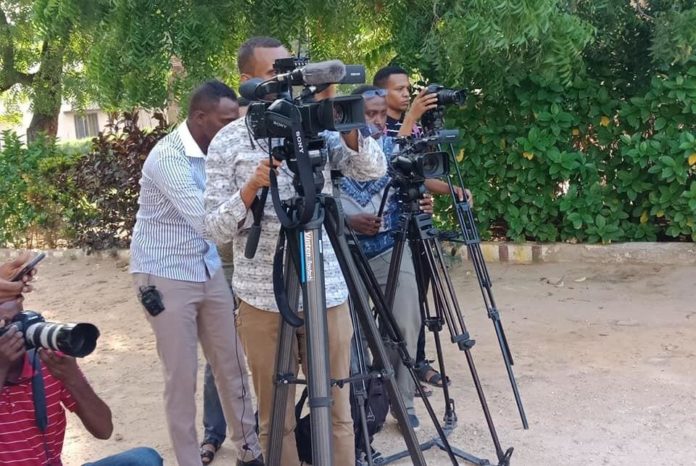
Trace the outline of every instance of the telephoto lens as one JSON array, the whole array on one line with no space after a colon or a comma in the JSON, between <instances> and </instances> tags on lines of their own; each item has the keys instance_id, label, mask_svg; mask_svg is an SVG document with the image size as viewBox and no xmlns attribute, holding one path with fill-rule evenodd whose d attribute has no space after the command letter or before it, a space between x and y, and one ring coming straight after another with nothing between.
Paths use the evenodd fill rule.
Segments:
<instances>
[{"instance_id":1,"label":"telephoto lens","mask_svg":"<svg viewBox=\"0 0 696 466\"><path fill-rule=\"evenodd\" d=\"M100 333L96 326L88 323L60 323L46 322L42 315L33 311L24 311L16 314L8 326L0 329L0 336L12 325L23 333L26 348L44 348L62 352L67 355L75 357L84 357L92 353L96 347L96 343Z\"/></svg>"}]
</instances>

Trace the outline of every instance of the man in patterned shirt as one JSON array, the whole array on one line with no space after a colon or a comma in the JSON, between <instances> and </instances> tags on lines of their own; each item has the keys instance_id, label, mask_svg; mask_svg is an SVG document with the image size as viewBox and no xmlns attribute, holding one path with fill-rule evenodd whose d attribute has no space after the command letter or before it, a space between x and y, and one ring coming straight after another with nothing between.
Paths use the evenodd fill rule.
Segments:
<instances>
[{"instance_id":1,"label":"man in patterned shirt","mask_svg":"<svg viewBox=\"0 0 696 466\"><path fill-rule=\"evenodd\" d=\"M274 297L272 278L273 255L281 225L269 197L265 206L260 239L255 257L250 260L245 257L244 250L253 218L249 209L259 190L269 184L270 169L277 171L280 199L288 199L294 196L293 175L284 164L274 160L272 167L266 152L251 137L244 121L240 119L224 127L212 141L206 165L207 181L205 193L206 225L211 236L219 243L234 241L234 265L233 288L239 300L238 329L247 355L258 403L261 444L267 449L274 385L274 371L280 320ZM327 237L323 234L323 244L329 351L330 377L334 379L346 378L349 374L352 329L347 304L348 292L335 254ZM356 130L344 135L334 132L324 132L329 160L324 170L324 193L332 194L330 169L336 169L356 179L362 180L380 178L386 171L385 158L378 144L371 138L362 139ZM255 77L266 79L274 76L273 65L276 59L289 57L289 51L278 41L271 38L252 38L242 45L238 54L238 66L243 81ZM355 466L353 425L349 401L349 389L333 387L332 392L332 415L333 457L335 466ZM283 466L299 466L294 434L294 384L289 391L283 438ZM305 360L302 353L306 347L304 329L298 329L298 338L293 350L297 361Z\"/></svg>"},{"instance_id":2,"label":"man in patterned shirt","mask_svg":"<svg viewBox=\"0 0 696 466\"><path fill-rule=\"evenodd\" d=\"M195 397L198 361L197 346L199 340L212 370L230 431L230 437L237 449L238 465L263 465L261 450L255 430L255 421L243 352L235 330L233 296L225 280L217 250L213 243L205 239L203 192L205 185L205 160L212 137L224 126L239 117L235 92L221 82L211 81L198 88L191 97L187 119L153 148L143 166L138 211L131 244L131 271L136 291L142 296L161 297L164 310L159 313L152 307L145 306L145 315L154 332L165 379L164 399L166 415L171 443L180 466L201 466L201 454L198 447L195 425L196 402Z\"/></svg>"}]
</instances>

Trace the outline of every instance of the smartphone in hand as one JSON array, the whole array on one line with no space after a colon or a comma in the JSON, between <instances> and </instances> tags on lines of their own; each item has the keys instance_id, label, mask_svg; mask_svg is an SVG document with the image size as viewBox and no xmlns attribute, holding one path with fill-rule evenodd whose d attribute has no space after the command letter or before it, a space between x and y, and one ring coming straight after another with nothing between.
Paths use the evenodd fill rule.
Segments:
<instances>
[{"instance_id":1,"label":"smartphone in hand","mask_svg":"<svg viewBox=\"0 0 696 466\"><path fill-rule=\"evenodd\" d=\"M38 264L42 260L47 256L44 252L40 253L31 260L24 265L21 270L16 273L9 281L15 282L19 281L26 275L32 271Z\"/></svg>"}]
</instances>

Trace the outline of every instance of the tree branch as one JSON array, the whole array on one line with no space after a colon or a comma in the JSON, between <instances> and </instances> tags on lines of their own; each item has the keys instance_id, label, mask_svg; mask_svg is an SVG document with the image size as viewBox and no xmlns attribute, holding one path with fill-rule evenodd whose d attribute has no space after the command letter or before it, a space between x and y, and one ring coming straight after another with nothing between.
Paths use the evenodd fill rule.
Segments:
<instances>
[{"instance_id":1,"label":"tree branch","mask_svg":"<svg viewBox=\"0 0 696 466\"><path fill-rule=\"evenodd\" d=\"M4 45L0 51L0 57L2 57L2 72L0 75L0 92L4 92L16 84L21 84L27 86L31 85L34 78L34 74L30 74L18 71L15 67L15 54L14 41L10 31L10 26L4 10L0 7L0 37L4 37Z\"/></svg>"}]
</instances>

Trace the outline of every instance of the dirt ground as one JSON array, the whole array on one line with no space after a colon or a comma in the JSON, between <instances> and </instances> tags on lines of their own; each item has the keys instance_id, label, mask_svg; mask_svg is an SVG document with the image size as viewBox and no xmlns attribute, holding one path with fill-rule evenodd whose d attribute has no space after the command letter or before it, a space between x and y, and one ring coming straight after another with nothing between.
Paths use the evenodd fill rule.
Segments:
<instances>
[{"instance_id":1,"label":"dirt ground","mask_svg":"<svg viewBox=\"0 0 696 466\"><path fill-rule=\"evenodd\" d=\"M526 432L522 428L492 326L483 309L481 296L469 263L454 266L452 274L471 335L478 341L472 351L503 449L513 446L512 465L696 465L696 303L696 267L560 264L523 266L492 264L490 270L496 299L515 360L514 370L531 427ZM150 329L132 291L124 261L90 258L51 258L41 264L36 291L27 297L26 308L43 312L47 318L65 322L84 321L95 323L102 332L97 351L80 362L83 370L114 413L115 433L107 442L91 438L74 415L70 417L63 458L66 465L78 465L139 444L159 449L168 464L175 464L168 441L161 398L162 378ZM452 445L498 463L463 353L448 342L445 355L460 424L450 438ZM378 436L377 447L386 454L403 447L394 419L389 418L384 432ZM226 442L213 464L234 465L234 451ZM425 441L433 433L422 404L417 406L422 426L418 436ZM429 465L451 464L443 452L432 450L424 453ZM440 417L443 411L440 395L431 398Z\"/></svg>"}]
</instances>

